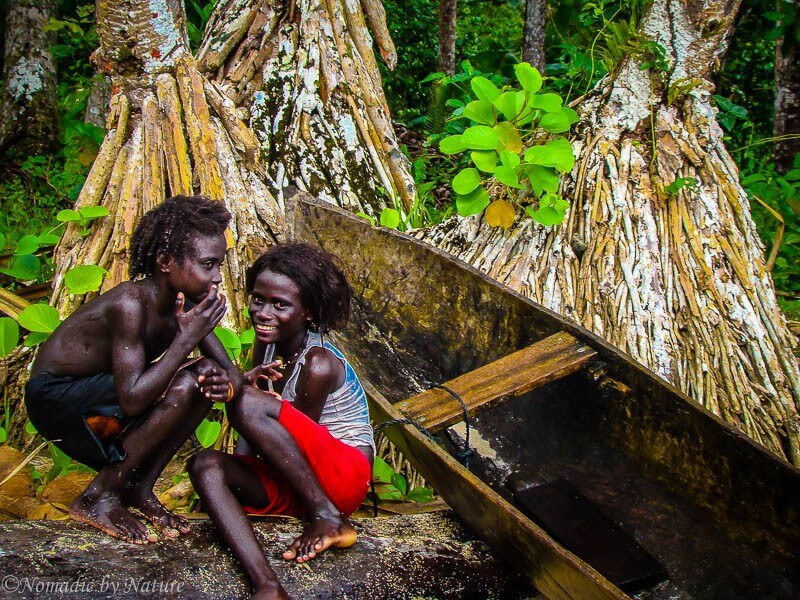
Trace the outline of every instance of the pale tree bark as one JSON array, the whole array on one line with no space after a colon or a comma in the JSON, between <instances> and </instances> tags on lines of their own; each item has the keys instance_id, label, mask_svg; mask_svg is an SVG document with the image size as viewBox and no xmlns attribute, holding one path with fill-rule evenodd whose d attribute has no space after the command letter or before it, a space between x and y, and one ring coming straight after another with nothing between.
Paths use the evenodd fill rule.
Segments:
<instances>
[{"instance_id":1,"label":"pale tree bark","mask_svg":"<svg viewBox=\"0 0 800 600\"><path fill-rule=\"evenodd\" d=\"M545 70L545 31L547 12L547 4L546 0L526 0L525 9L525 15L523 33L523 42L522 53L523 61L527 62L538 69L543 74Z\"/></svg>"},{"instance_id":2,"label":"pale tree bark","mask_svg":"<svg viewBox=\"0 0 800 600\"><path fill-rule=\"evenodd\" d=\"M50 50L55 41L53 34L44 32L43 28L56 13L56 4L54 0L10 0L7 10L5 28L3 72L3 86L0 92L0 151L14 144L22 154L35 154L52 149L58 140L56 101L56 73Z\"/></svg>"},{"instance_id":3,"label":"pale tree bark","mask_svg":"<svg viewBox=\"0 0 800 600\"><path fill-rule=\"evenodd\" d=\"M800 23L795 21L790 26L788 33L776 41L775 74L776 92L774 130L774 136L779 137L790 135L794 138L781 140L776 143L776 165L779 172L784 173L792 168L795 155L800 151L800 44L796 39L795 31L800 27ZM795 0L794 4L798 4L794 11L800 16L800 0Z\"/></svg>"},{"instance_id":4,"label":"pale tree bark","mask_svg":"<svg viewBox=\"0 0 800 600\"><path fill-rule=\"evenodd\" d=\"M283 201L284 188L291 185L339 206L377 216L383 207L394 204L408 208L416 193L407 158L401 153L394 134L368 27L385 62L393 69L397 57L387 29L383 7L379 0L297 0L283 3L264 0L230 0L218 2L210 19L198 56L198 63L250 118L250 126L258 138L270 189L279 202Z\"/></svg>"},{"instance_id":5,"label":"pale tree bark","mask_svg":"<svg viewBox=\"0 0 800 600\"><path fill-rule=\"evenodd\" d=\"M457 20L457 0L440 0L439 9L438 50L438 66L440 71L451 76L455 71L456 28Z\"/></svg>"},{"instance_id":6,"label":"pale tree bark","mask_svg":"<svg viewBox=\"0 0 800 600\"><path fill-rule=\"evenodd\" d=\"M140 216L173 194L202 194L225 202L233 217L230 229L228 254L222 277L231 306L226 319L239 320L245 300L240 292L244 287L244 266L280 235L284 224L282 210L263 182L263 167L258 160L258 141L240 119L231 101L200 72L187 44L183 4L177 0L156 3L150 0L102 0L97 3L97 28L101 46L93 59L112 80L113 95L107 122L108 132L78 200L76 208L101 204L110 209L110 216L98 223L87 238L80 237L76 228L69 228L56 251L57 270L53 296L64 314L84 298L69 298L64 288L64 273L78 264L97 264L111 271L104 283L104 290L126 279L130 236Z\"/></svg>"},{"instance_id":7,"label":"pale tree bark","mask_svg":"<svg viewBox=\"0 0 800 600\"><path fill-rule=\"evenodd\" d=\"M108 110L111 98L111 79L107 76L98 76L92 83L90 94L87 99L87 103L84 115L84 122L90 124L100 127L105 127Z\"/></svg>"},{"instance_id":8,"label":"pale tree bark","mask_svg":"<svg viewBox=\"0 0 800 600\"><path fill-rule=\"evenodd\" d=\"M800 373L792 351L796 341L788 330L763 259L763 248L750 215L749 201L739 182L737 168L727 152L710 101L712 87L707 77L725 52L740 0L717 0L700 5L686 0L655 0L642 24L641 34L665 47L669 63L668 74L640 68L644 57L631 55L580 104L581 119L573 145L578 161L561 192L573 202L562 225L547 229L521 217L511 230L494 229L474 218L457 218L418 234L528 296L603 336L776 454L800 465ZM695 178L696 184L669 195L663 188L680 177ZM671 104L666 101L668 89L679 94Z\"/></svg>"}]
</instances>

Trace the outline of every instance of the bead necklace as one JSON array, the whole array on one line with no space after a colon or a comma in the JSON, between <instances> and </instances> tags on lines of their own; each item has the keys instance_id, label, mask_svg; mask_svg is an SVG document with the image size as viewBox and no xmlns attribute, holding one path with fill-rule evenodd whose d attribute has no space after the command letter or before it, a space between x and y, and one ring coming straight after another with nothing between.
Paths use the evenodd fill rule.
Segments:
<instances>
[{"instance_id":1,"label":"bead necklace","mask_svg":"<svg viewBox=\"0 0 800 600\"><path fill-rule=\"evenodd\" d=\"M281 363L277 368L284 371L293 364L300 355L305 348L308 334L306 333L300 346L293 354L286 359L284 359L280 356L276 356L276 360Z\"/></svg>"}]
</instances>

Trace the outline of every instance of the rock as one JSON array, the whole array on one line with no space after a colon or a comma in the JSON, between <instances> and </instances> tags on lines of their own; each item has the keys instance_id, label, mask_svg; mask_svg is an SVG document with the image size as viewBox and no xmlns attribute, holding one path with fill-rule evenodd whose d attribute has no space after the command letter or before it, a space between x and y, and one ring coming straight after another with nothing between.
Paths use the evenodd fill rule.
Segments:
<instances>
[{"instance_id":1,"label":"rock","mask_svg":"<svg viewBox=\"0 0 800 600\"><path fill-rule=\"evenodd\" d=\"M461 599L466 598L527 598L536 594L527 581L494 559L486 545L469 534L448 512L352 520L360 539L352 548L330 550L306 565L283 561L279 554L302 530L301 520L273 517L253 521L271 563L292 598L371 600L411 598ZM247 598L251 590L244 575L228 551L219 545L210 520L193 520L191 534L142 547L115 540L87 526L69 521L10 521L0 524L0 598L199 598L220 599Z\"/></svg>"}]
</instances>

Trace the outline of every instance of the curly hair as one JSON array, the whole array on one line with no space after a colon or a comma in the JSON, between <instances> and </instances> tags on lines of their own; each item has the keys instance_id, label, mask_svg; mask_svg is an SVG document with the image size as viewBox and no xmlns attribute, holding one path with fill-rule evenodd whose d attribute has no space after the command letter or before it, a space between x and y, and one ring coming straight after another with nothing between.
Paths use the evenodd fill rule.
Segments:
<instances>
[{"instance_id":1,"label":"curly hair","mask_svg":"<svg viewBox=\"0 0 800 600\"><path fill-rule=\"evenodd\" d=\"M252 295L256 279L263 270L281 274L292 280L298 286L305 308L311 313L313 321L312 328L322 333L343 327L348 322L352 294L351 289L342 271L340 259L318 247L304 242L291 242L276 245L260 256L246 272L246 291Z\"/></svg>"},{"instance_id":2,"label":"curly hair","mask_svg":"<svg viewBox=\"0 0 800 600\"><path fill-rule=\"evenodd\" d=\"M153 277L156 267L156 260L159 255L171 256L181 263L186 256L189 246L187 242L194 233L207 236L223 235L232 217L223 203L203 196L188 196L178 195L170 198L144 215L133 232L131 239L131 256L129 264L129 278L134 279L140 275Z\"/></svg>"}]
</instances>

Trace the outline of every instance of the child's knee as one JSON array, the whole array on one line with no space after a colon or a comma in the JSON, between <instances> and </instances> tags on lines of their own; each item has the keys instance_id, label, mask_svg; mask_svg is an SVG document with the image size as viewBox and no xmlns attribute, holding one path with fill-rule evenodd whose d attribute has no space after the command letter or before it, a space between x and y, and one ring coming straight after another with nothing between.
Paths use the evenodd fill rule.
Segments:
<instances>
[{"instance_id":1,"label":"child's knee","mask_svg":"<svg viewBox=\"0 0 800 600\"><path fill-rule=\"evenodd\" d=\"M207 477L217 475L222 475L223 471L223 459L222 455L219 451L206 449L191 457L188 463L187 468L191 480L195 488L204 481Z\"/></svg>"},{"instance_id":2,"label":"child's knee","mask_svg":"<svg viewBox=\"0 0 800 600\"><path fill-rule=\"evenodd\" d=\"M246 387L238 398L228 403L226 412L229 420L235 429L242 431L247 430L249 425L268 419L277 420L280 410L280 401L253 388Z\"/></svg>"},{"instance_id":3,"label":"child's knee","mask_svg":"<svg viewBox=\"0 0 800 600\"><path fill-rule=\"evenodd\" d=\"M165 401L175 403L177 406L196 399L202 396L197 379L197 375L190 371L182 370L177 373L169 387Z\"/></svg>"}]
</instances>

